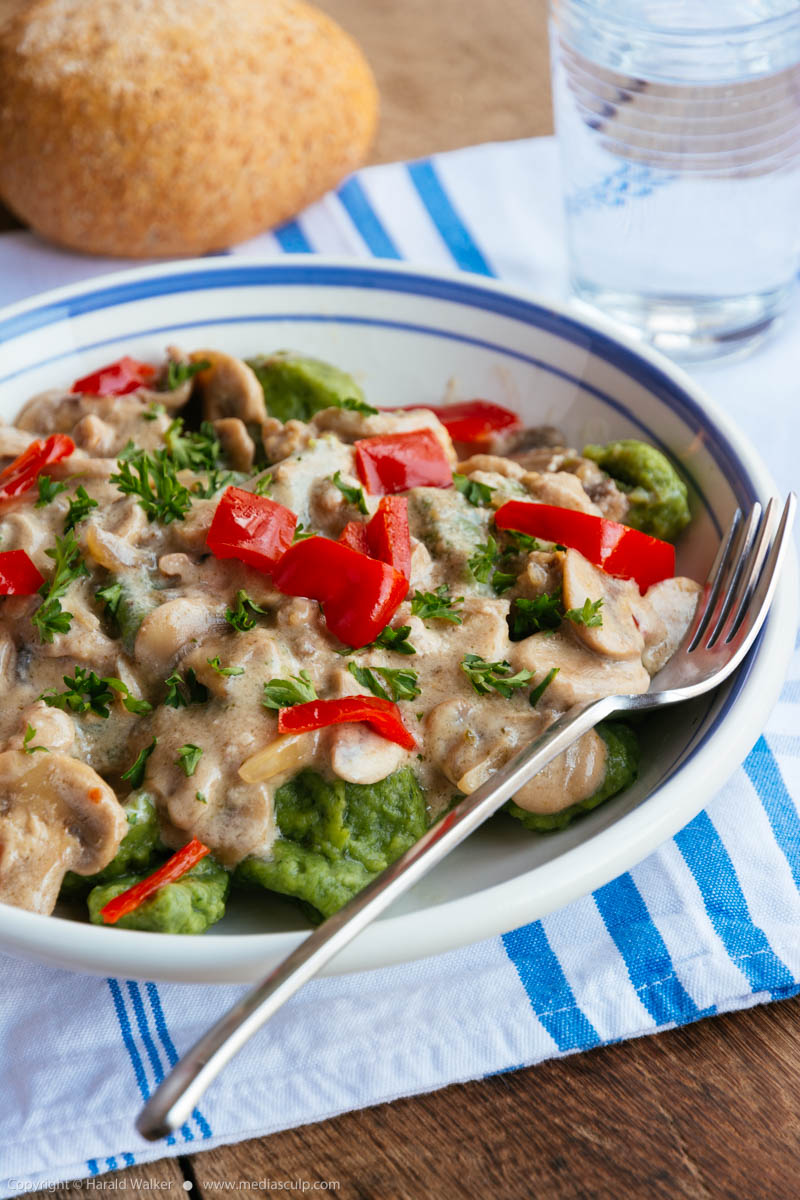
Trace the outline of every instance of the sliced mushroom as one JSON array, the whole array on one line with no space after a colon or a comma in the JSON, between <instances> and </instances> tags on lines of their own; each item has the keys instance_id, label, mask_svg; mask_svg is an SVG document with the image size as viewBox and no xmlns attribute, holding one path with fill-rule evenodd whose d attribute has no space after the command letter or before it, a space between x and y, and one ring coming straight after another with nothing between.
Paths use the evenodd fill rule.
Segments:
<instances>
[{"instance_id":1,"label":"sliced mushroom","mask_svg":"<svg viewBox=\"0 0 800 1200\"><path fill-rule=\"evenodd\" d=\"M201 350L190 354L191 361L195 363L206 361L211 365L194 376L194 387L201 400L204 420L215 421L221 418L236 417L247 424L263 424L266 416L263 391L256 375L243 360L217 351Z\"/></svg>"},{"instance_id":2,"label":"sliced mushroom","mask_svg":"<svg viewBox=\"0 0 800 1200\"><path fill-rule=\"evenodd\" d=\"M155 674L163 673L172 665L184 649L189 649L192 643L201 639L223 618L220 610L199 599L180 598L161 604L150 612L143 620L136 636L134 650L136 660L147 670Z\"/></svg>"},{"instance_id":3,"label":"sliced mushroom","mask_svg":"<svg viewBox=\"0 0 800 1200\"><path fill-rule=\"evenodd\" d=\"M558 632L552 635L538 633L515 644L508 656L515 670L526 669L533 673L532 684L538 684L553 667L558 668L558 673L549 685L543 701L548 707L566 709L574 704L609 695L642 693L648 690L650 677L639 658L615 659L598 656L565 634Z\"/></svg>"},{"instance_id":4,"label":"sliced mushroom","mask_svg":"<svg viewBox=\"0 0 800 1200\"><path fill-rule=\"evenodd\" d=\"M249 471L253 464L255 453L255 446L243 421L237 417L225 417L214 421L214 427L226 460L235 471Z\"/></svg>"},{"instance_id":5,"label":"sliced mushroom","mask_svg":"<svg viewBox=\"0 0 800 1200\"><path fill-rule=\"evenodd\" d=\"M636 612L645 641L645 649L641 659L651 675L657 673L672 656L688 628L694 614L701 588L699 583L684 577L675 577L653 585L642 600Z\"/></svg>"},{"instance_id":6,"label":"sliced mushroom","mask_svg":"<svg viewBox=\"0 0 800 1200\"><path fill-rule=\"evenodd\" d=\"M591 501L577 476L564 471L557 470L544 472L530 471L525 473L520 481L532 497L539 502L595 515L602 515L600 508Z\"/></svg>"},{"instance_id":7,"label":"sliced mushroom","mask_svg":"<svg viewBox=\"0 0 800 1200\"><path fill-rule=\"evenodd\" d=\"M34 439L29 433L12 426L0 425L0 459L12 459L24 452Z\"/></svg>"},{"instance_id":8,"label":"sliced mushroom","mask_svg":"<svg viewBox=\"0 0 800 1200\"><path fill-rule=\"evenodd\" d=\"M477 471L493 473L519 480L525 475L525 468L513 460L490 454L475 454L468 459L458 464L458 472L465 475L470 476Z\"/></svg>"},{"instance_id":9,"label":"sliced mushroom","mask_svg":"<svg viewBox=\"0 0 800 1200\"><path fill-rule=\"evenodd\" d=\"M56 751L62 753L71 753L75 740L75 726L72 718L67 712L48 706L44 701L38 700L23 710L20 716L19 731L8 748L23 749L25 734L30 727L34 730L35 736L30 740L32 745L45 747L50 751ZM29 753L44 753L41 751L29 751Z\"/></svg>"},{"instance_id":10,"label":"sliced mushroom","mask_svg":"<svg viewBox=\"0 0 800 1200\"><path fill-rule=\"evenodd\" d=\"M335 775L344 780L358 784L371 784L386 778L400 767L406 756L402 747L382 737L363 724L350 724L332 728L329 741L330 765Z\"/></svg>"},{"instance_id":11,"label":"sliced mushroom","mask_svg":"<svg viewBox=\"0 0 800 1200\"><path fill-rule=\"evenodd\" d=\"M598 614L602 623L596 626L573 622L572 631L593 653L621 660L641 657L645 641L634 614L640 602L639 588L634 581L613 578L590 563L576 550L568 548L563 559L563 602L566 610L581 610L586 602L603 601Z\"/></svg>"},{"instance_id":12,"label":"sliced mushroom","mask_svg":"<svg viewBox=\"0 0 800 1200\"><path fill-rule=\"evenodd\" d=\"M65 871L70 870L83 875L93 874L109 864L127 830L127 819L114 793L92 768L76 759L57 753L26 754L12 749L0 754L0 901L47 915L53 911Z\"/></svg>"},{"instance_id":13,"label":"sliced mushroom","mask_svg":"<svg viewBox=\"0 0 800 1200\"><path fill-rule=\"evenodd\" d=\"M559 812L593 795L601 786L605 778L606 748L605 742L594 730L590 730L575 742L564 752L552 761L514 796L515 803L530 812L540 814L551 814Z\"/></svg>"}]
</instances>

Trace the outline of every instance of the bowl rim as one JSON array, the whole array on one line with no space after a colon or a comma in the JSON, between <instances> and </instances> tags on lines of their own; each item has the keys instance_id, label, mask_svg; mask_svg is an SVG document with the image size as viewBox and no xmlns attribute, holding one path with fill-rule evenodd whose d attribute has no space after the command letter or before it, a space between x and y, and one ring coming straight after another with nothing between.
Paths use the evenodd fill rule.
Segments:
<instances>
[{"instance_id":1,"label":"bowl rim","mask_svg":"<svg viewBox=\"0 0 800 1200\"><path fill-rule=\"evenodd\" d=\"M492 887L399 916L387 915L366 930L331 963L325 973L339 974L420 958L510 930L590 892L634 865L694 817L756 740L778 695L797 626L797 562L793 557L779 585L772 614L710 726L652 793L611 825L546 862ZM521 320L575 344L583 345L646 388L672 411L714 435L707 447L742 503L775 494L776 488L759 455L736 426L681 368L628 336L607 318L547 300L519 286L455 271L433 270L405 263L298 254L269 258L236 255L161 263L93 277L0 308L0 345L50 324L125 303L183 291L242 286L339 286L413 292ZM105 928L1 905L0 946L7 951L71 969L186 982L226 982L256 979L301 941L306 931L230 934L210 940ZM77 351L75 347L0 377L0 389L14 378ZM750 685L748 705L733 711L746 682ZM81 943L91 937L91 954Z\"/></svg>"}]
</instances>

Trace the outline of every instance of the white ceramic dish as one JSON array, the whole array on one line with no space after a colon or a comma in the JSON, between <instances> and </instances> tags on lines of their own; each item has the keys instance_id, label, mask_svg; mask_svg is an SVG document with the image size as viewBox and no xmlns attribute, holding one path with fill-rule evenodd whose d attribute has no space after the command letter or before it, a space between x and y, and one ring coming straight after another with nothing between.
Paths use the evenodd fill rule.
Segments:
<instances>
[{"instance_id":1,"label":"white ceramic dish","mask_svg":"<svg viewBox=\"0 0 800 1200\"><path fill-rule=\"evenodd\" d=\"M517 409L528 422L558 424L575 445L622 436L643 436L670 450L693 482L694 521L679 545L679 571L703 579L733 509L772 494L775 488L753 448L682 372L658 356L626 343L605 322L583 320L512 289L464 275L432 274L388 264L363 264L297 256L266 262L219 258L141 269L62 289L0 312L0 418L11 419L27 397L50 386L60 386L125 353L155 361L171 341L189 348L217 347L244 355L289 346L332 361L357 374L370 399L382 405L440 403L444 395L491 398ZM754 743L777 696L795 636L797 603L795 564L782 581L773 612L749 662L733 683L709 698L653 719L644 731L644 769L636 786L561 833L535 838L506 816L497 817L339 956L333 971L366 969L440 952L533 920L608 881L637 862L696 815ZM306 928L293 906L281 899L255 893L232 904L223 922L198 939L108 929L0 906L0 948L18 955L84 971L155 979L211 982L256 980L295 946Z\"/></svg>"}]
</instances>

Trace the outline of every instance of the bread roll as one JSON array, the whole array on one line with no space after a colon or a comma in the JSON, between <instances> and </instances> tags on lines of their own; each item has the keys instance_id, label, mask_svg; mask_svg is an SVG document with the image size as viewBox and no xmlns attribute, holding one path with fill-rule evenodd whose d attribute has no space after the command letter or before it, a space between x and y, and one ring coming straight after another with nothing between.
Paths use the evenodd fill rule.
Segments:
<instances>
[{"instance_id":1,"label":"bread roll","mask_svg":"<svg viewBox=\"0 0 800 1200\"><path fill-rule=\"evenodd\" d=\"M377 94L373 76L358 46L330 18L301 0L27 0L0 0L0 197L24 222L55 242L90 253L140 257L197 254L225 247L281 222L324 193L363 161L377 125Z\"/></svg>"}]
</instances>

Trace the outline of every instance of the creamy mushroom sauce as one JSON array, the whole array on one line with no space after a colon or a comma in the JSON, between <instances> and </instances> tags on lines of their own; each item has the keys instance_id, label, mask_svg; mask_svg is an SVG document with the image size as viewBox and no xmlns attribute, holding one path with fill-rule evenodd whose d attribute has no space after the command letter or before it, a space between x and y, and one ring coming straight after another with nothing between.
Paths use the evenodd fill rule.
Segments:
<instances>
[{"instance_id":1,"label":"creamy mushroom sauce","mask_svg":"<svg viewBox=\"0 0 800 1200\"><path fill-rule=\"evenodd\" d=\"M72 616L70 630L44 643L31 622L41 597L5 597L0 604L0 900L39 911L51 912L65 869L88 874L109 863L127 827L121 807L131 788L121 777L140 751L158 739L146 767L146 788L156 799L165 844L177 848L196 835L227 868L251 854L268 856L275 836L272 801L276 788L305 765L352 782L373 783L409 763L425 789L432 816L447 807L456 791L467 792L575 701L620 692L643 692L679 642L693 611L698 585L682 577L657 584L642 598L636 584L607 577L573 550L538 550L523 557L517 582L501 595L474 579L466 560L489 535L492 510L513 496L624 520L628 499L597 466L561 445L553 430L530 431L510 454L477 454L459 464L459 472L493 489L489 503L472 507L455 489L416 488L407 493L413 553L410 593L391 621L393 628L409 625L414 657L370 648L352 656L328 632L317 602L279 595L267 577L233 560L217 561L204 542L220 494L194 498L186 517L165 525L148 519L135 496L123 495L109 479L128 440L151 450L162 447L171 419L187 405L212 422L238 485L253 491L268 469L271 498L291 508L306 527L335 539L349 520L366 519L331 480L337 470L347 484L358 485L352 442L374 434L431 427L456 467L453 443L435 416L424 409L369 415L337 408L323 409L308 423L265 418L260 384L248 366L221 353L198 351L212 366L171 392L145 389L107 399L53 390L28 402L14 426L0 427L0 458L7 463L35 438L54 432L70 433L78 449L46 472L69 487L40 508L36 488L0 508L0 550L25 549L47 580L54 567L49 556L78 484L98 503L74 530L89 575L72 582L61 604ZM277 740L277 714L262 705L264 682L308 671L319 697L335 698L365 691L346 668L349 663L415 670L421 695L398 704L419 748L409 753L362 725L344 725L282 741L280 755L268 752L269 779L261 760L239 768ZM592 731L527 785L515 799L523 809L554 813L595 793L604 775L605 743ZM514 596L532 597L561 587L565 609L603 598L601 628L563 622L558 630L511 643L506 619ZM114 695L109 717L63 712L38 698L50 689L60 692L76 667L119 679L154 710L137 717ZM531 687L556 666L560 671L534 709L526 686L509 697L476 694L460 665L466 653L534 672ZM411 596L445 584L460 598L461 624L411 615ZM111 582L121 582L129 609L144 619L120 639L95 594ZM168 676L191 669L208 692L208 701L174 709L163 704ZM264 612L250 631L236 632L224 617L242 588ZM186 743L203 748L196 771L189 778L175 760ZM177 477L189 488L207 485L207 474L183 469ZM27 727L49 754L22 752ZM258 440L269 468L253 474ZM221 675L209 664L215 658L242 674ZM380 498L366 495L371 514Z\"/></svg>"}]
</instances>

